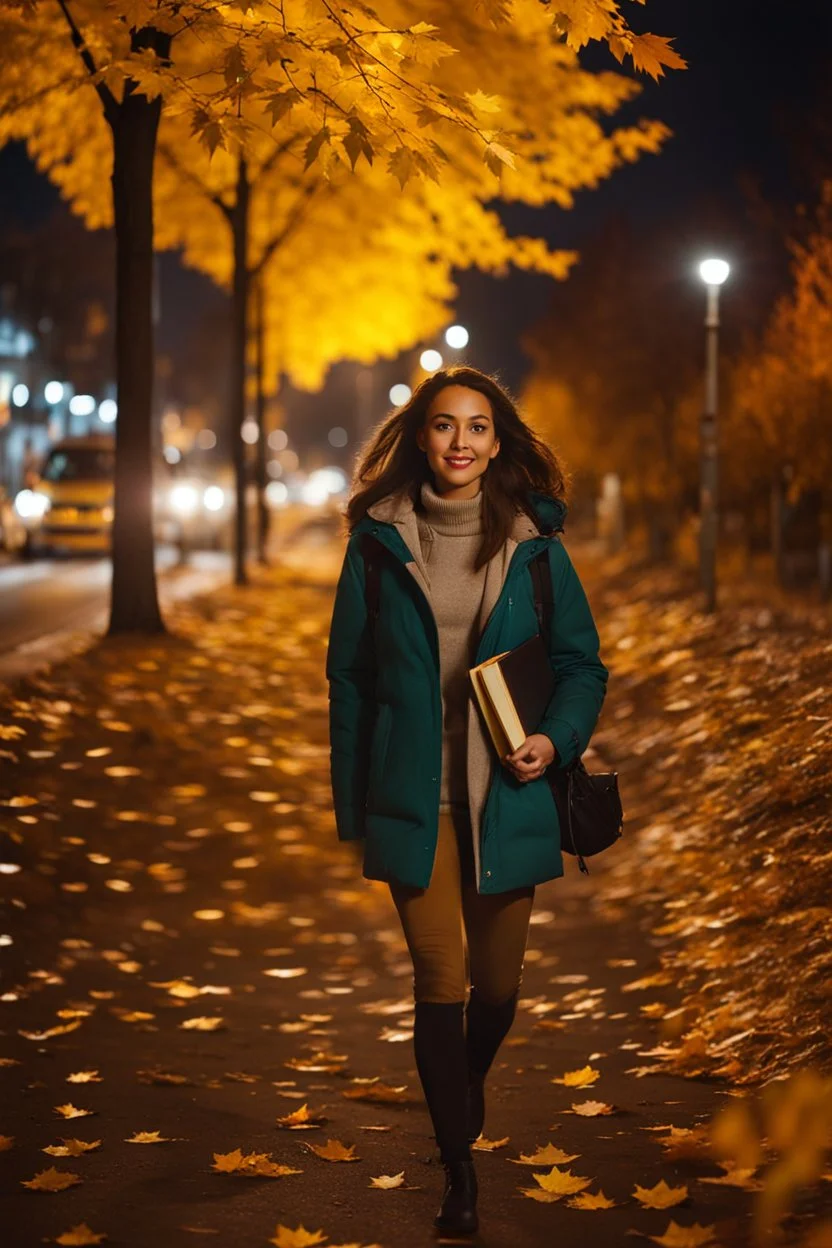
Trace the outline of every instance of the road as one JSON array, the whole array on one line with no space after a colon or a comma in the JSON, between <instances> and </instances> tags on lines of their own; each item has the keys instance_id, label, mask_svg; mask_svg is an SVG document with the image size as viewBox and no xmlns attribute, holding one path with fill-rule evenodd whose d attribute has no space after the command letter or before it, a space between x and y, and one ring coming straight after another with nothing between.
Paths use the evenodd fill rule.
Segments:
<instances>
[{"instance_id":1,"label":"road","mask_svg":"<svg viewBox=\"0 0 832 1248\"><path fill-rule=\"evenodd\" d=\"M10 679L67 655L91 634L103 631L107 622L111 570L108 558L46 558L29 562L9 560L0 564L0 680ZM208 590L232 577L231 557L225 552L193 551L182 564L174 547L160 547L156 553L161 605ZM331 516L306 507L285 512L274 527L273 553L289 563L304 565L329 543L336 523Z\"/></svg>"}]
</instances>

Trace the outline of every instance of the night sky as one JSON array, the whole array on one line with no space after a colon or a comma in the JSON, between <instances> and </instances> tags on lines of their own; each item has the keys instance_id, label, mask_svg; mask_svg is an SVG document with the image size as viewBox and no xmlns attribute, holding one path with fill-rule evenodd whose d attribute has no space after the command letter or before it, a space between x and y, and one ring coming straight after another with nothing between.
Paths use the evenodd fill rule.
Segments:
<instances>
[{"instance_id":1,"label":"night sky","mask_svg":"<svg viewBox=\"0 0 832 1248\"><path fill-rule=\"evenodd\" d=\"M676 218L689 223L698 203L716 199L742 222L744 206L740 174L755 181L766 200L788 207L812 195L797 157L811 141L819 110L831 103L827 81L832 63L832 4L827 0L806 0L793 10L752 0L650 0L645 7L627 5L634 28L674 37L674 48L689 62L687 71L669 71L658 83L642 76L642 95L610 120L619 125L643 116L663 119L674 132L661 153L620 169L596 189L580 193L572 210L506 207L504 216L512 232L541 233L552 245L578 249L588 244L611 216L625 216L636 230L666 229ZM549 308L553 295L550 279L519 272L499 281L471 271L459 275L460 295L455 313L473 335L464 359L480 368L497 372L512 389L520 389L527 363L518 342L519 335ZM176 355L192 311L221 307L222 296L202 277L183 271L172 256L162 262L161 349ZM0 223L42 219L56 204L57 194L31 167L17 144L0 153ZM336 366L322 395L289 397L290 430L353 423L355 364ZM387 387L399 376L394 362L379 368L377 418L385 412ZM607 49L590 46L582 55L588 68L617 69ZM679 272L689 273L696 258L680 245ZM569 291L565 285L554 293L560 301ZM742 268L732 273L732 281L742 281ZM703 253L710 241L702 237Z\"/></svg>"}]
</instances>

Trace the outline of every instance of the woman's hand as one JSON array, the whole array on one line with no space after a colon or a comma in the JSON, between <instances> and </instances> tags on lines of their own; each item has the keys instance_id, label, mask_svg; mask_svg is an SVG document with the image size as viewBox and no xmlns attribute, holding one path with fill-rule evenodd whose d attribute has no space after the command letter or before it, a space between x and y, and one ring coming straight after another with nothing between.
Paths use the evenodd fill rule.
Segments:
<instances>
[{"instance_id":1,"label":"woman's hand","mask_svg":"<svg viewBox=\"0 0 832 1248\"><path fill-rule=\"evenodd\" d=\"M504 756L503 761L516 778L523 782L539 778L543 775L546 768L554 759L556 755L555 747L549 737L541 733L529 735L519 748L513 752Z\"/></svg>"}]
</instances>

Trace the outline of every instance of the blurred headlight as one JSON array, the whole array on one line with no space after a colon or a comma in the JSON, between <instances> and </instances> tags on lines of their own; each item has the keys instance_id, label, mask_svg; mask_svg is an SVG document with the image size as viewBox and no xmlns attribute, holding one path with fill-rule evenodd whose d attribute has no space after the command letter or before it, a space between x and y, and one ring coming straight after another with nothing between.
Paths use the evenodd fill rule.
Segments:
<instances>
[{"instance_id":1,"label":"blurred headlight","mask_svg":"<svg viewBox=\"0 0 832 1248\"><path fill-rule=\"evenodd\" d=\"M197 490L193 485L182 483L172 487L170 494L170 504L173 511L182 516L192 515L197 510L199 503L199 495Z\"/></svg>"},{"instance_id":2,"label":"blurred headlight","mask_svg":"<svg viewBox=\"0 0 832 1248\"><path fill-rule=\"evenodd\" d=\"M17 494L14 505L17 513L23 519L41 518L49 508L51 503L49 496L39 491L33 491L29 489L24 489Z\"/></svg>"},{"instance_id":3,"label":"blurred headlight","mask_svg":"<svg viewBox=\"0 0 832 1248\"><path fill-rule=\"evenodd\" d=\"M203 495L203 503L206 509L213 512L219 511L223 508L225 501L225 494L221 487L215 485L211 485L206 488Z\"/></svg>"}]
</instances>

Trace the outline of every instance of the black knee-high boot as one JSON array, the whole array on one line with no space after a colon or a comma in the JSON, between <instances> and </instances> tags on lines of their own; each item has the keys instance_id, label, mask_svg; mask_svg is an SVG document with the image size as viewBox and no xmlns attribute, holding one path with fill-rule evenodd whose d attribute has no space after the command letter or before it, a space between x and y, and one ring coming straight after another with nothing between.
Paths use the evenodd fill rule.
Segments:
<instances>
[{"instance_id":1,"label":"black knee-high boot","mask_svg":"<svg viewBox=\"0 0 832 1248\"><path fill-rule=\"evenodd\" d=\"M472 986L466 1011L467 1099L467 1136L470 1143L476 1140L483 1131L485 1110L484 1099L484 1080L502 1042L512 1025L516 1011L519 989L503 1002L492 1004L483 1000Z\"/></svg>"},{"instance_id":2,"label":"black knee-high boot","mask_svg":"<svg viewBox=\"0 0 832 1248\"><path fill-rule=\"evenodd\" d=\"M464 1002L415 1002L414 1049L416 1063L446 1174L446 1184L441 1206L434 1223L438 1229L463 1232L477 1230L477 1184L467 1138L467 1063L463 1020Z\"/></svg>"}]
</instances>

